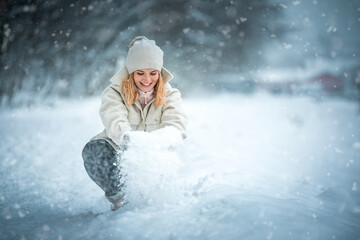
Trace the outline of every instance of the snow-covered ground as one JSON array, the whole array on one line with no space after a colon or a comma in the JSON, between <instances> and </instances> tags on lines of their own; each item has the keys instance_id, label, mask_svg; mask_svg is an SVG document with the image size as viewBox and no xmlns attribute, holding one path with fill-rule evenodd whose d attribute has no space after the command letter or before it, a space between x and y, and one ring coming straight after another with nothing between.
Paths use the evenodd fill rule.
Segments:
<instances>
[{"instance_id":1,"label":"snow-covered ground","mask_svg":"<svg viewBox=\"0 0 360 240\"><path fill-rule=\"evenodd\" d=\"M127 193L130 203L116 212L111 212L109 204L98 187L86 174L81 157L82 148L91 137L103 129L98 115L99 99L60 102L54 106L31 109L4 110L0 111L0 213L0 239L261 239L360 239L360 119L357 103L335 99L327 99L320 101L305 97L290 97L256 94L247 96L233 95L212 96L205 99L185 99L184 104L190 120L188 138L180 145L171 149L162 147L160 140L146 134L146 141L133 142L124 161L124 171L128 177Z\"/></svg>"}]
</instances>

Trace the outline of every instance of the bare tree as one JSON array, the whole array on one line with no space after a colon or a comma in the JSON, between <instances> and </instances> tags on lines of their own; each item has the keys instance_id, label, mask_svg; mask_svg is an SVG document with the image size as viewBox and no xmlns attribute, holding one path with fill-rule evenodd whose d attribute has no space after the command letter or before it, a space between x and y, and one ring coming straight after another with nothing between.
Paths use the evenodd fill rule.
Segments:
<instances>
[{"instance_id":1,"label":"bare tree","mask_svg":"<svg viewBox=\"0 0 360 240\"><path fill-rule=\"evenodd\" d=\"M183 85L192 88L196 82L190 77L199 74L206 80L206 75L221 71L239 71L256 67L260 59L256 54L263 42L270 38L271 34L281 35L282 28L275 21L281 13L280 8L269 1L251 0L232 1L228 0L176 0L172 1L160 0L143 1L135 4L131 1L96 1L92 0L70 1L17 0L7 4L1 14L1 43L7 42L0 55L1 72L0 101L12 104L29 103L39 101L49 96L77 97L99 93L122 60L128 43L135 35L145 35L156 40L166 53L165 62L176 72L181 72L184 77Z\"/></svg>"}]
</instances>

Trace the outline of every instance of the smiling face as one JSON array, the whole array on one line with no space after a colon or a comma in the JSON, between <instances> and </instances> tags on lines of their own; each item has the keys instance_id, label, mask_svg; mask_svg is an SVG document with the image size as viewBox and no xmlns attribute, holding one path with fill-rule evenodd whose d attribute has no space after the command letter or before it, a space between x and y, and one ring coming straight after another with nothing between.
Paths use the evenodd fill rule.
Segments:
<instances>
[{"instance_id":1,"label":"smiling face","mask_svg":"<svg viewBox=\"0 0 360 240\"><path fill-rule=\"evenodd\" d=\"M136 70L134 73L134 78L135 84L138 88L139 89L144 92L148 92L152 90L155 86L159 78L159 71L154 69L143 69L139 70Z\"/></svg>"}]
</instances>

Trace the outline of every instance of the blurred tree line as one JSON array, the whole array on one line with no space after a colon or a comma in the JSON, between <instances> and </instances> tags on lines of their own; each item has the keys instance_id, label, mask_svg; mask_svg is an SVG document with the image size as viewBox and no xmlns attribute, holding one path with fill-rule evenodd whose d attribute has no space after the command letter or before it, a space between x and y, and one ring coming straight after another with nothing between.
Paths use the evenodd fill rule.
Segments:
<instances>
[{"instance_id":1,"label":"blurred tree line","mask_svg":"<svg viewBox=\"0 0 360 240\"><path fill-rule=\"evenodd\" d=\"M267 0L152 0L144 1L82 0L77 1L63 0L0 0L0 64L0 99L2 105L30 104L54 97L83 97L100 93L107 84L110 77L123 66L128 45L134 36L143 35L155 40L165 53L164 65L175 75L173 84L186 94L192 89L204 89L213 87L217 84L216 74L224 72L239 72L261 66L261 47L263 43L283 34L284 30L277 20L281 15L281 7Z\"/></svg>"}]
</instances>

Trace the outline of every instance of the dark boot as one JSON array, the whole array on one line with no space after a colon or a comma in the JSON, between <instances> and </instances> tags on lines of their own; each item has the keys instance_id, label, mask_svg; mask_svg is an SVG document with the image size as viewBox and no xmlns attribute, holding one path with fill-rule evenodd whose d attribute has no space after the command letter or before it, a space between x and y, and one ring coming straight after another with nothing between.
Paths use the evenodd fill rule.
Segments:
<instances>
[{"instance_id":1,"label":"dark boot","mask_svg":"<svg viewBox=\"0 0 360 240\"><path fill-rule=\"evenodd\" d=\"M121 173L121 168L119 165L119 157L116 151L106 140L102 139L98 139L90 141L86 144L82 152L82 156L84 161L84 165L87 172L91 179L104 191L106 196L109 197L121 194L124 187L124 184Z\"/></svg>"}]
</instances>

